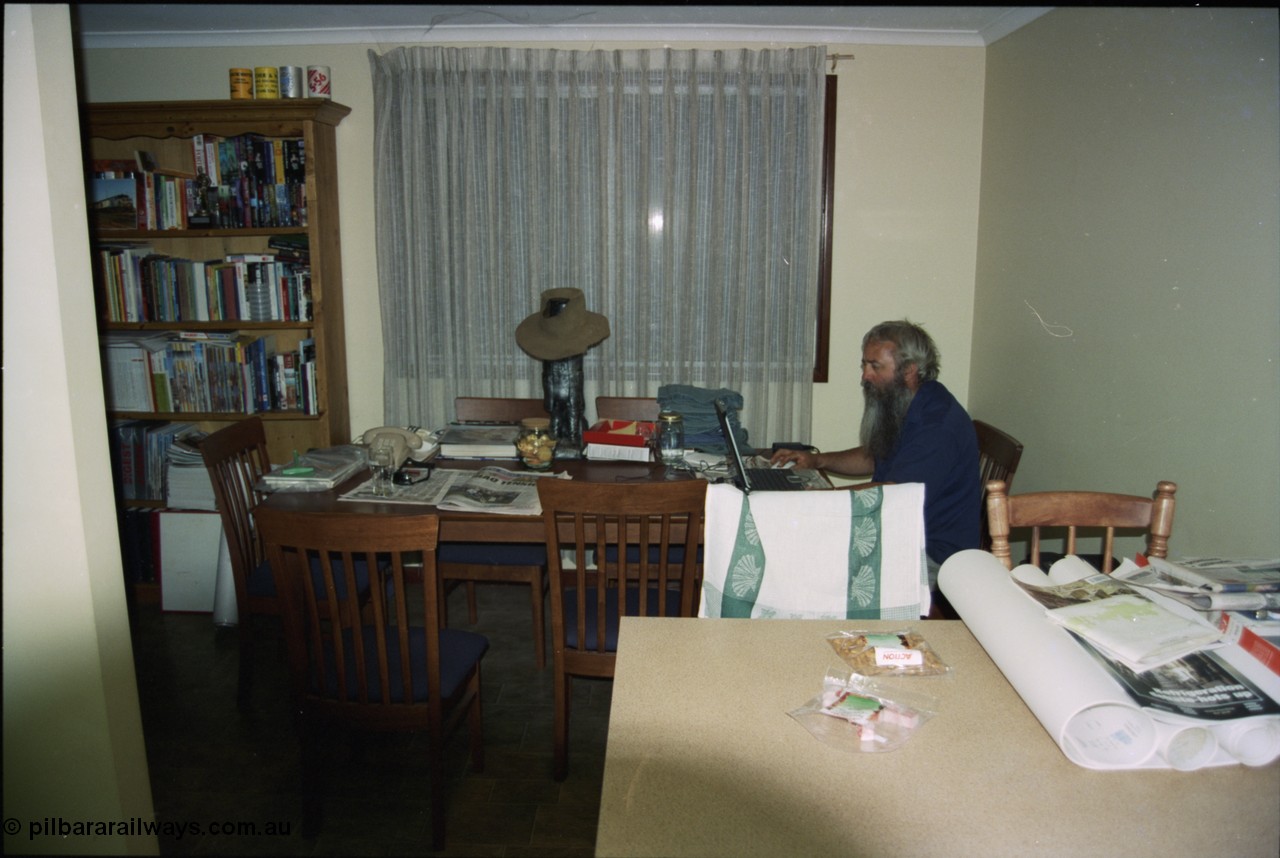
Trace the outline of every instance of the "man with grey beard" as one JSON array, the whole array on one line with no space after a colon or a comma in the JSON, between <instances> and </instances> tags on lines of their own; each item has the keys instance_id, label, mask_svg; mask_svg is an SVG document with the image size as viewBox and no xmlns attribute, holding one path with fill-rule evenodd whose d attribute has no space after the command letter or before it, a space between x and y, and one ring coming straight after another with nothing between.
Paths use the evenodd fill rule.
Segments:
<instances>
[{"instance_id":1,"label":"man with grey beard","mask_svg":"<svg viewBox=\"0 0 1280 858\"><path fill-rule=\"evenodd\" d=\"M889 321L872 328L863 338L862 381L865 404L858 447L824 454L780 449L771 459L776 465L794 462L797 468L816 468L851 477L870 475L874 482L925 483L925 525L930 584L935 587L938 567L956 551L980 547L980 475L976 437L969 414L937 379L940 367L939 352L924 329L907 321Z\"/></svg>"}]
</instances>

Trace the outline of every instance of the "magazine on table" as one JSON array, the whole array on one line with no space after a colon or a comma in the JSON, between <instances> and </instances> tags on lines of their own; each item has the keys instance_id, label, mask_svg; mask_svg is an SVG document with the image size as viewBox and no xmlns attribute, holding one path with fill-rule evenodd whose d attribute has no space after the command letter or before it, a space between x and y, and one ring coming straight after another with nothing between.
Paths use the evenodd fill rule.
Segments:
<instances>
[{"instance_id":1,"label":"magazine on table","mask_svg":"<svg viewBox=\"0 0 1280 858\"><path fill-rule=\"evenodd\" d=\"M261 478L261 486L267 491L324 491L336 487L367 464L365 449L356 445L340 445L332 447L312 450L300 455L295 451L292 461L275 467Z\"/></svg>"},{"instance_id":2,"label":"magazine on table","mask_svg":"<svg viewBox=\"0 0 1280 858\"><path fill-rule=\"evenodd\" d=\"M569 479L569 474L541 474L514 471L494 466L475 470L434 468L425 481L412 482L423 472L416 469L406 469L411 481L407 484L393 484L390 497L374 495L372 478L341 496L341 500L430 505L440 509L513 515L541 515L541 507L537 492L537 480L549 478Z\"/></svg>"}]
</instances>

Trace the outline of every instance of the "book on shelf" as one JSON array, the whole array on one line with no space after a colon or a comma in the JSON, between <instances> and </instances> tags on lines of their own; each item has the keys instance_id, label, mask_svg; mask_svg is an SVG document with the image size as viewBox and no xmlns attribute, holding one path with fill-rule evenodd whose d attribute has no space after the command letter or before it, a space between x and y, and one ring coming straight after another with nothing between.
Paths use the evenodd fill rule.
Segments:
<instances>
[{"instance_id":1,"label":"book on shelf","mask_svg":"<svg viewBox=\"0 0 1280 858\"><path fill-rule=\"evenodd\" d=\"M474 459L497 458L518 459L515 443L521 428L515 424L454 423L445 428L439 439L440 449L439 455L446 458L470 458Z\"/></svg>"},{"instance_id":2,"label":"book on shelf","mask_svg":"<svg viewBox=\"0 0 1280 858\"><path fill-rule=\"evenodd\" d=\"M148 335L112 331L102 335L109 410L120 412L182 413L187 412L235 413L283 412L319 413L315 367L316 359L315 338L307 337L293 350L276 350L273 334L260 335L236 332L186 331Z\"/></svg>"},{"instance_id":3,"label":"book on shelf","mask_svg":"<svg viewBox=\"0 0 1280 858\"><path fill-rule=\"evenodd\" d=\"M137 185L133 176L122 178L93 178L90 182L90 213L96 228L110 230L127 230L136 228L138 215L137 202Z\"/></svg>"}]
</instances>

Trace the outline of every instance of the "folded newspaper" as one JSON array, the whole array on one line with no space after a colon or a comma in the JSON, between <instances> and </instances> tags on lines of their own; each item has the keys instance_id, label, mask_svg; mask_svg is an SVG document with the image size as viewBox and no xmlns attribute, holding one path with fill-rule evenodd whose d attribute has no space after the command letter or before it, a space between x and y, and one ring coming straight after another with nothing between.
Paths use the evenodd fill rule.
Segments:
<instances>
[{"instance_id":1,"label":"folded newspaper","mask_svg":"<svg viewBox=\"0 0 1280 858\"><path fill-rule=\"evenodd\" d=\"M406 485L393 484L391 497L375 496L371 479L341 496L340 500L429 505L446 510L534 516L542 514L537 492L537 480L551 478L569 479L569 474L541 474L514 471L494 466L476 470L435 468L427 480Z\"/></svg>"},{"instance_id":2,"label":"folded newspaper","mask_svg":"<svg viewBox=\"0 0 1280 858\"><path fill-rule=\"evenodd\" d=\"M1148 558L1148 565L1141 567L1127 559L1111 574L1131 585L1153 590L1200 611L1243 610L1280 610L1280 560L1230 561L1214 558L1183 560L1176 564L1159 558Z\"/></svg>"}]
</instances>

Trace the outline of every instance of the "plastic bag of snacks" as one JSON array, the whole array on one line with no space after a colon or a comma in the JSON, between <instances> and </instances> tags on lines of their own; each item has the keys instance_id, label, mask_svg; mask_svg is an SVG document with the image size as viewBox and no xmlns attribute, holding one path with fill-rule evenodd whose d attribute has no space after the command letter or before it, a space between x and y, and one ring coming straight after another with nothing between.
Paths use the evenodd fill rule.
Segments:
<instances>
[{"instance_id":1,"label":"plastic bag of snacks","mask_svg":"<svg viewBox=\"0 0 1280 858\"><path fill-rule=\"evenodd\" d=\"M865 677L849 673L839 668L832 668L826 673L821 693L804 706L788 713L820 741L842 750L859 753L892 751L900 747L935 713L936 703L930 695L898 688L888 689Z\"/></svg>"},{"instance_id":2,"label":"plastic bag of snacks","mask_svg":"<svg viewBox=\"0 0 1280 858\"><path fill-rule=\"evenodd\" d=\"M934 651L921 634L908 630L886 632L852 631L837 632L827 636L828 642L853 673L864 676L941 676L950 674L951 669Z\"/></svg>"}]
</instances>

